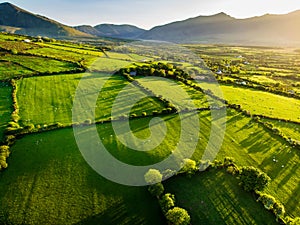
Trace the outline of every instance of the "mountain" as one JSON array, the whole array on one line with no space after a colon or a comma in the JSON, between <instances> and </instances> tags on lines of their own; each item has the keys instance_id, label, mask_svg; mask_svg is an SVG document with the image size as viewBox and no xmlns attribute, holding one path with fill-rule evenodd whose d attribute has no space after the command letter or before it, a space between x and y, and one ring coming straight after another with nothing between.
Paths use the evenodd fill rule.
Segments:
<instances>
[{"instance_id":1,"label":"mountain","mask_svg":"<svg viewBox=\"0 0 300 225\"><path fill-rule=\"evenodd\" d=\"M220 13L212 16L202 16L155 27L139 36L141 39L169 41L191 43L189 42L212 43L237 44L273 45L300 45L300 31L298 28L300 25L300 11L296 11L291 13L283 15L267 15L245 19L236 19L224 13Z\"/></svg>"},{"instance_id":2,"label":"mountain","mask_svg":"<svg viewBox=\"0 0 300 225\"><path fill-rule=\"evenodd\" d=\"M0 30L19 34L23 34L33 36L42 35L40 36L57 37L89 37L93 35L84 33L73 28L60 23L50 19L43 16L33 14L18 7L12 4L6 2L0 4Z\"/></svg>"},{"instance_id":3,"label":"mountain","mask_svg":"<svg viewBox=\"0 0 300 225\"><path fill-rule=\"evenodd\" d=\"M78 30L89 34L90 34L98 36L107 37L117 38L130 39L134 39L143 34L146 30L130 25L123 25L105 24L101 24L94 27L88 26L86 25L74 27Z\"/></svg>"}]
</instances>

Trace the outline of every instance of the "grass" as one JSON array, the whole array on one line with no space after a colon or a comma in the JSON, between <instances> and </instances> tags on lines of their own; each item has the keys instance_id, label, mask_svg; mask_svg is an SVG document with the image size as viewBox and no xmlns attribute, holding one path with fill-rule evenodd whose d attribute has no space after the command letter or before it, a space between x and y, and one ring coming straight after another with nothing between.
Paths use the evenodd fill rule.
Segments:
<instances>
[{"instance_id":1,"label":"grass","mask_svg":"<svg viewBox=\"0 0 300 225\"><path fill-rule=\"evenodd\" d=\"M133 61L133 59L130 55L126 54L119 53L115 52L106 52L107 56L112 59L116 59L129 61Z\"/></svg>"},{"instance_id":2,"label":"grass","mask_svg":"<svg viewBox=\"0 0 300 225\"><path fill-rule=\"evenodd\" d=\"M191 223L195 225L205 224L209 225L218 224L242 224L240 225L249 224L277 224L275 220L275 216L267 211L260 203L257 203L253 195L243 190L241 186L238 185L239 182L236 178L222 170L211 169L210 171L195 175L191 179L184 176L179 176L171 179L165 182L166 193L170 193L175 194L176 204L188 210L192 218Z\"/></svg>"},{"instance_id":3,"label":"grass","mask_svg":"<svg viewBox=\"0 0 300 225\"><path fill-rule=\"evenodd\" d=\"M5 55L2 59L10 62L17 63L21 65L25 68L34 71L41 73L54 73L70 71L74 70L79 67L78 66L72 63L60 61L52 59L31 56L15 55Z\"/></svg>"},{"instance_id":4,"label":"grass","mask_svg":"<svg viewBox=\"0 0 300 225\"><path fill-rule=\"evenodd\" d=\"M246 117L231 110L228 110L227 121L227 127L225 136L222 147L218 154L217 158L221 160L228 156L235 158L238 165L242 166L249 165L260 168L270 176L272 180L270 185L267 191L275 197L286 206L286 209L289 214L295 216L300 214L300 207L296 199L299 199L299 177L300 171L297 167L299 160L299 152L298 150L288 146L287 143L280 138L266 130L265 128L251 121L251 119Z\"/></svg>"},{"instance_id":5,"label":"grass","mask_svg":"<svg viewBox=\"0 0 300 225\"><path fill-rule=\"evenodd\" d=\"M300 125L298 124L286 122L278 120L268 119L263 119L264 122L268 122L273 124L274 126L275 127L280 129L286 136L296 140L300 141Z\"/></svg>"},{"instance_id":6,"label":"grass","mask_svg":"<svg viewBox=\"0 0 300 225\"><path fill-rule=\"evenodd\" d=\"M157 95L161 95L172 103L180 109L190 108L194 108L193 104L198 108L208 107L209 105L205 96L205 95L198 91L196 91L192 88L187 87L187 86L180 82L164 79L163 81L161 78L153 77L148 77L141 79L137 80L145 87L153 91Z\"/></svg>"},{"instance_id":7,"label":"grass","mask_svg":"<svg viewBox=\"0 0 300 225\"><path fill-rule=\"evenodd\" d=\"M11 97L12 89L10 85L6 83L0 83L0 141L2 141L4 133L4 131L6 127L8 122L10 122L11 115L12 111L12 101Z\"/></svg>"},{"instance_id":8,"label":"grass","mask_svg":"<svg viewBox=\"0 0 300 225\"><path fill-rule=\"evenodd\" d=\"M300 100L295 99L278 95L263 91L229 85L220 85L225 99L229 101L229 103L235 104L239 104L244 109L251 112L251 114L262 115L267 116L273 118L284 119L293 121L300 122Z\"/></svg>"},{"instance_id":9,"label":"grass","mask_svg":"<svg viewBox=\"0 0 300 225\"><path fill-rule=\"evenodd\" d=\"M133 202L136 209L136 198L140 198L142 203L148 202L137 207L147 214L154 212L142 207L149 207L148 198L134 188L132 192L126 192L118 185L114 187L111 183L107 184L101 178L101 183L96 181L96 176L86 165L78 152L73 133L70 128L40 134L27 136L19 141L12 148L13 154L9 161L10 168L2 174L4 182L0 187L0 201L7 202L5 209L14 221L19 221L25 218L42 223L46 213L51 215L50 219L57 218L59 209L62 213L59 221L65 221L68 215L74 222L79 220L90 221L93 215L100 218L110 218L106 220L112 222L114 218L108 208L113 212L126 209L109 205L119 204L113 198L130 199L131 203L125 204L130 209ZM289 147L279 138L267 132L264 128L232 110L228 110L227 130L222 148L218 154L217 158L222 159L226 156L234 157L239 165L253 165L268 173L272 180L267 192L273 195L284 204L289 215L295 216L299 214L300 209L297 203L299 192L299 171L296 166L299 159L298 152ZM110 122L98 126L99 137L109 152L115 157L123 162L135 165L150 165L160 161L169 155L178 142L180 134L180 120L177 115L163 116L167 124L168 132L166 137L160 146L149 152L137 152L123 146L116 136ZM207 139L210 132L210 112L201 112L200 117L200 139L193 157L196 161L200 159L207 144ZM130 123L131 129L138 138L147 138L150 134L148 125L151 118L133 119ZM234 215L241 212L254 210L252 202L249 209L244 206L240 206L236 202ZM221 214L224 213L224 208L220 208L216 205L208 205ZM192 132L194 124L190 124L183 132ZM228 201L228 195L221 191L219 197ZM244 204L241 197L237 191L235 198L240 200ZM199 195L191 196L188 201L193 201ZM216 185L227 177L215 180ZM189 148L189 143L185 142L183 148ZM185 184L176 181L178 187ZM115 224L124 224L116 219ZM274 155L279 162L273 162ZM189 186L188 190L193 190L193 186ZM118 122L120 127L125 122ZM136 218L131 216L127 212L127 217ZM16 189L24 191L17 193ZM99 206L101 201L106 202ZM248 219L253 219L253 214ZM226 186L227 190L232 186ZM156 218L151 214L152 219ZM188 119L188 114L184 117ZM295 196L291 200L290 196ZM88 138L84 139L89 142Z\"/></svg>"},{"instance_id":10,"label":"grass","mask_svg":"<svg viewBox=\"0 0 300 225\"><path fill-rule=\"evenodd\" d=\"M94 96L98 97L95 110L96 114L95 121L106 120L111 117L111 108L114 103L113 101L120 92L124 94L121 96L125 100L121 102L116 107L116 117L121 116L130 111L130 106L127 105L126 99L135 96L147 96L140 89L136 88L130 84L123 78L119 76L113 76L106 82L110 75L98 73L87 74L81 81L83 74L78 74L27 78L17 81L18 88L17 97L20 109L21 123L25 125L31 123L36 125L51 124L58 122L67 125L72 123L72 116L73 100L80 81L82 85L79 99L81 107L76 118L78 122L83 122L88 119L94 120L93 109L95 106ZM162 109L163 105L155 99L151 98L145 98L138 103L132 112L141 115L142 112L151 113L153 110ZM130 85L127 93L120 91L127 85ZM106 83L99 95L100 87L105 81Z\"/></svg>"},{"instance_id":11,"label":"grass","mask_svg":"<svg viewBox=\"0 0 300 225\"><path fill-rule=\"evenodd\" d=\"M16 77L25 76L34 74L34 71L33 71L29 69L14 63L10 62L1 61L0 64L0 79L3 80L10 79Z\"/></svg>"},{"instance_id":12,"label":"grass","mask_svg":"<svg viewBox=\"0 0 300 225\"><path fill-rule=\"evenodd\" d=\"M83 62L83 64L87 66L93 63L96 58L95 56L88 55L84 55L79 53L68 51L64 51L60 49L56 49L48 47L49 48L43 47L45 48L32 49L25 51L27 52L35 55L38 56L50 57L51 58L53 57L58 60L64 60L72 62Z\"/></svg>"},{"instance_id":13,"label":"grass","mask_svg":"<svg viewBox=\"0 0 300 225\"><path fill-rule=\"evenodd\" d=\"M164 220L162 216L157 202L148 192L146 187L129 187L110 182L99 175L91 169L83 159L77 147L72 129L64 129L46 133L27 136L17 142L12 149L14 153L8 162L10 166L5 172L0 174L1 178L0 193L0 211L6 218L0 218L1 223L8 222L12 224L107 224L122 224L126 225L139 224L149 225L156 224L164 224Z\"/></svg>"},{"instance_id":14,"label":"grass","mask_svg":"<svg viewBox=\"0 0 300 225\"><path fill-rule=\"evenodd\" d=\"M94 63L90 65L89 70L93 71L97 71L113 73L131 64L131 62L118 59L104 58L103 56L102 58L98 58Z\"/></svg>"},{"instance_id":15,"label":"grass","mask_svg":"<svg viewBox=\"0 0 300 225\"><path fill-rule=\"evenodd\" d=\"M40 43L39 45L43 47L47 47L63 51L67 51L76 53L85 55L89 55L99 57L103 56L103 53L100 51L99 50L97 51L94 49L80 47L78 44L77 46L75 45L61 44L51 43L53 44L45 43Z\"/></svg>"}]
</instances>

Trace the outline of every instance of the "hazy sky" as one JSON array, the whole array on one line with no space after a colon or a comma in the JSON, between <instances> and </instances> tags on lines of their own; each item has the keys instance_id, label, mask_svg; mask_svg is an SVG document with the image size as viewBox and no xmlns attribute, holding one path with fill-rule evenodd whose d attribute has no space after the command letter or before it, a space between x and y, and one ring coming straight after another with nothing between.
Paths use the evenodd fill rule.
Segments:
<instances>
[{"instance_id":1,"label":"hazy sky","mask_svg":"<svg viewBox=\"0 0 300 225\"><path fill-rule=\"evenodd\" d=\"M286 13L300 9L300 0L83 0L85 1L77 0L11 0L10 2L18 6L34 13L46 16L68 25L83 25L81 24L96 25L102 23L131 24L148 29L154 26L198 16L201 15L212 15L220 12L224 12L236 18L243 18L266 14L266 13L279 14Z\"/></svg>"}]
</instances>

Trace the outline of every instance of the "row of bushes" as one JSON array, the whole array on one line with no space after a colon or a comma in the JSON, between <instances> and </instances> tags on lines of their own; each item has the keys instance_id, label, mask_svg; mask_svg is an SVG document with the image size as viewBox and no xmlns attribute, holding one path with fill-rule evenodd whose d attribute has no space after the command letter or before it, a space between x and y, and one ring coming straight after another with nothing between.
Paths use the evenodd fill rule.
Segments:
<instances>
[{"instance_id":1,"label":"row of bushes","mask_svg":"<svg viewBox=\"0 0 300 225\"><path fill-rule=\"evenodd\" d=\"M184 209L175 205L175 197L174 195L169 193L163 194L164 192L164 187L162 183L161 183L164 175L159 172L161 171L154 169L150 169L145 175L145 180L149 185L148 190L152 196L156 197L158 200L161 209L164 215L168 222L168 224L177 225L189 225L191 220L191 218L188 212Z\"/></svg>"},{"instance_id":2,"label":"row of bushes","mask_svg":"<svg viewBox=\"0 0 300 225\"><path fill-rule=\"evenodd\" d=\"M14 126L18 127L18 123L20 118L19 115L19 108L17 102L17 95L16 97L17 87L16 82L15 80L11 80L10 84L12 87L12 91L11 95L13 104L13 110L11 116L11 122L9 122L8 126L5 131L4 141L3 142L1 147L0 145L0 171L7 168L8 167L7 160L10 154L10 145L11 147L14 143L16 139L16 136L11 134L8 134L7 131L9 129L13 129Z\"/></svg>"},{"instance_id":3,"label":"row of bushes","mask_svg":"<svg viewBox=\"0 0 300 225\"><path fill-rule=\"evenodd\" d=\"M135 67L121 68L117 73L121 75L129 74L133 72L138 76L154 76L170 78L182 77L183 78L188 78L188 73L177 67L176 66L169 63L163 63L159 62L159 63L146 63L142 65L138 65L134 64Z\"/></svg>"}]
</instances>

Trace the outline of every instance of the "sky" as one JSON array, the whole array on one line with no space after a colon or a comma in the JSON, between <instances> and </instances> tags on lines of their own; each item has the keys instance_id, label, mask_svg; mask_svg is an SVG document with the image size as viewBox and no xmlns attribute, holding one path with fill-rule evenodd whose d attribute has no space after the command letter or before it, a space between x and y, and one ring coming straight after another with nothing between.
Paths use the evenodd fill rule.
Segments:
<instances>
[{"instance_id":1,"label":"sky","mask_svg":"<svg viewBox=\"0 0 300 225\"><path fill-rule=\"evenodd\" d=\"M236 18L245 18L267 14L283 14L297 10L300 10L300 1L296 0L83 0L8 0L3 2L9 2L36 14L42 15L67 25L73 26L80 25L95 25L104 23L125 24L130 24L138 26L145 29L149 29L155 26L202 15L212 15L220 12L224 12Z\"/></svg>"}]
</instances>

